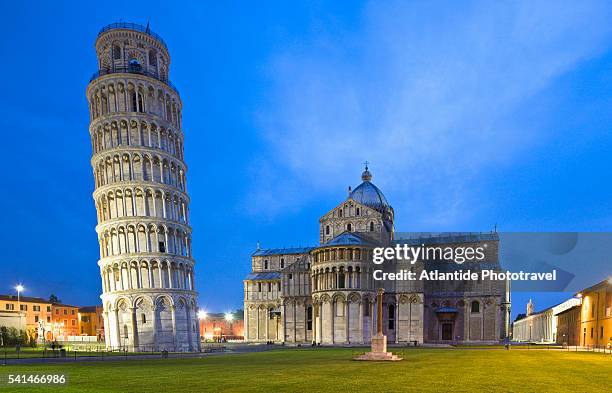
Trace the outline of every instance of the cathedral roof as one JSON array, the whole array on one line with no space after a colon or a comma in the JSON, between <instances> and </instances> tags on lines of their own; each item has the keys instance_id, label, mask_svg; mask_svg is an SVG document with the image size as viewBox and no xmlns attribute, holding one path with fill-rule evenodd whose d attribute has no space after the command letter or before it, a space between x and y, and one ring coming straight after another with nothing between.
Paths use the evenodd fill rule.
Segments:
<instances>
[{"instance_id":1,"label":"cathedral roof","mask_svg":"<svg viewBox=\"0 0 612 393\"><path fill-rule=\"evenodd\" d=\"M264 249L259 249L254 252L251 256L259 256L280 255L301 254L305 254L312 250L315 247L296 247L292 248L286 248Z\"/></svg>"},{"instance_id":2,"label":"cathedral roof","mask_svg":"<svg viewBox=\"0 0 612 393\"><path fill-rule=\"evenodd\" d=\"M359 203L377 210L382 211L390 209L390 206L381 190L372 183L371 184L372 175L366 164L365 170L362 174L362 182L360 185L350 192L349 197L350 198Z\"/></svg>"},{"instance_id":3,"label":"cathedral roof","mask_svg":"<svg viewBox=\"0 0 612 393\"><path fill-rule=\"evenodd\" d=\"M278 272L254 272L256 273L251 273L246 276L245 280L273 280L280 279L280 273Z\"/></svg>"},{"instance_id":4,"label":"cathedral roof","mask_svg":"<svg viewBox=\"0 0 612 393\"><path fill-rule=\"evenodd\" d=\"M352 245L360 245L373 246L375 245L372 241L357 233L353 232L344 232L339 235L335 237L327 242L323 244L323 247L329 246Z\"/></svg>"}]
</instances>

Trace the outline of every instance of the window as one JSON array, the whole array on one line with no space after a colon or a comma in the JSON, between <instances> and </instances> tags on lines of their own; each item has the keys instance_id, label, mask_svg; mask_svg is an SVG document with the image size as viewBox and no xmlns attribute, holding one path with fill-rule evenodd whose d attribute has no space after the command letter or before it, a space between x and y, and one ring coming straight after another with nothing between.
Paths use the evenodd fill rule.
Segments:
<instances>
[{"instance_id":1,"label":"window","mask_svg":"<svg viewBox=\"0 0 612 393\"><path fill-rule=\"evenodd\" d=\"M288 279L291 280L292 280L292 274L288 274Z\"/></svg>"},{"instance_id":2,"label":"window","mask_svg":"<svg viewBox=\"0 0 612 393\"><path fill-rule=\"evenodd\" d=\"M56 315L59 315L59 309L56 309Z\"/></svg>"},{"instance_id":3,"label":"window","mask_svg":"<svg viewBox=\"0 0 612 393\"><path fill-rule=\"evenodd\" d=\"M128 68L130 72L137 72L141 71L142 68L138 60L134 58L129 61Z\"/></svg>"},{"instance_id":4,"label":"window","mask_svg":"<svg viewBox=\"0 0 612 393\"><path fill-rule=\"evenodd\" d=\"M39 316L35 316L35 323L38 323L39 321Z\"/></svg>"},{"instance_id":5,"label":"window","mask_svg":"<svg viewBox=\"0 0 612 393\"><path fill-rule=\"evenodd\" d=\"M147 323L146 314L142 314L141 316L142 324L146 324Z\"/></svg>"},{"instance_id":6,"label":"window","mask_svg":"<svg viewBox=\"0 0 612 393\"><path fill-rule=\"evenodd\" d=\"M90 321L90 317L88 316L82 316L81 319L81 321L85 323L89 323Z\"/></svg>"},{"instance_id":7,"label":"window","mask_svg":"<svg viewBox=\"0 0 612 393\"><path fill-rule=\"evenodd\" d=\"M281 285L279 281L277 284L277 291L280 291L281 289Z\"/></svg>"},{"instance_id":8,"label":"window","mask_svg":"<svg viewBox=\"0 0 612 393\"><path fill-rule=\"evenodd\" d=\"M142 93L138 93L138 111L143 113L145 112L143 96Z\"/></svg>"},{"instance_id":9,"label":"window","mask_svg":"<svg viewBox=\"0 0 612 393\"><path fill-rule=\"evenodd\" d=\"M356 211L356 216L360 216L360 210L357 206Z\"/></svg>"},{"instance_id":10,"label":"window","mask_svg":"<svg viewBox=\"0 0 612 393\"><path fill-rule=\"evenodd\" d=\"M261 292L261 283L258 283L258 292Z\"/></svg>"},{"instance_id":11,"label":"window","mask_svg":"<svg viewBox=\"0 0 612 393\"><path fill-rule=\"evenodd\" d=\"M76 326L76 322L78 322L74 319L71 320L72 326Z\"/></svg>"},{"instance_id":12,"label":"window","mask_svg":"<svg viewBox=\"0 0 612 393\"><path fill-rule=\"evenodd\" d=\"M152 66L157 66L157 58L156 53L154 50L150 50L149 53L149 64Z\"/></svg>"},{"instance_id":13,"label":"window","mask_svg":"<svg viewBox=\"0 0 612 393\"><path fill-rule=\"evenodd\" d=\"M39 313L40 309L40 306L36 305L33 306L33 311L38 311Z\"/></svg>"},{"instance_id":14,"label":"window","mask_svg":"<svg viewBox=\"0 0 612 393\"><path fill-rule=\"evenodd\" d=\"M312 306L308 306L307 309L307 318L306 316L307 322L307 330L311 331L312 330L313 310Z\"/></svg>"},{"instance_id":15,"label":"window","mask_svg":"<svg viewBox=\"0 0 612 393\"><path fill-rule=\"evenodd\" d=\"M280 261L280 268L283 269L285 265L285 263L284 258L281 258Z\"/></svg>"},{"instance_id":16,"label":"window","mask_svg":"<svg viewBox=\"0 0 612 393\"><path fill-rule=\"evenodd\" d=\"M339 209L338 214L339 217L342 217L343 216L343 212L342 209Z\"/></svg>"},{"instance_id":17,"label":"window","mask_svg":"<svg viewBox=\"0 0 612 393\"><path fill-rule=\"evenodd\" d=\"M344 272L340 272L338 276L338 288L342 289L345 288L345 276Z\"/></svg>"},{"instance_id":18,"label":"window","mask_svg":"<svg viewBox=\"0 0 612 393\"><path fill-rule=\"evenodd\" d=\"M131 96L131 108L132 112L136 112L137 110L137 99L136 92L132 90L130 94Z\"/></svg>"},{"instance_id":19,"label":"window","mask_svg":"<svg viewBox=\"0 0 612 393\"><path fill-rule=\"evenodd\" d=\"M370 232L373 232L374 230L374 222L370 222L370 226L369 228Z\"/></svg>"},{"instance_id":20,"label":"window","mask_svg":"<svg viewBox=\"0 0 612 393\"><path fill-rule=\"evenodd\" d=\"M47 312L51 312L51 306L47 306Z\"/></svg>"},{"instance_id":21,"label":"window","mask_svg":"<svg viewBox=\"0 0 612 393\"><path fill-rule=\"evenodd\" d=\"M390 330L394 330L395 328L395 306L391 304L391 305L388 306L388 329Z\"/></svg>"},{"instance_id":22,"label":"window","mask_svg":"<svg viewBox=\"0 0 612 393\"><path fill-rule=\"evenodd\" d=\"M272 284L270 283L268 283L268 292L271 292L272 290Z\"/></svg>"},{"instance_id":23,"label":"window","mask_svg":"<svg viewBox=\"0 0 612 393\"><path fill-rule=\"evenodd\" d=\"M471 304L471 312L474 313L479 313L480 311L480 305L478 301L473 301Z\"/></svg>"},{"instance_id":24,"label":"window","mask_svg":"<svg viewBox=\"0 0 612 393\"><path fill-rule=\"evenodd\" d=\"M347 226L347 231L350 231L348 232L352 231L352 227L351 223L348 223Z\"/></svg>"},{"instance_id":25,"label":"window","mask_svg":"<svg viewBox=\"0 0 612 393\"><path fill-rule=\"evenodd\" d=\"M159 247L159 252L163 253L166 252L165 243L166 242L160 241L158 245Z\"/></svg>"},{"instance_id":26,"label":"window","mask_svg":"<svg viewBox=\"0 0 612 393\"><path fill-rule=\"evenodd\" d=\"M65 309L63 309L63 314L66 315L67 315L67 310Z\"/></svg>"},{"instance_id":27,"label":"window","mask_svg":"<svg viewBox=\"0 0 612 393\"><path fill-rule=\"evenodd\" d=\"M601 339L604 335L604 328L602 325L600 328L600 337Z\"/></svg>"},{"instance_id":28,"label":"window","mask_svg":"<svg viewBox=\"0 0 612 393\"><path fill-rule=\"evenodd\" d=\"M113 58L114 60L118 60L121 59L121 49L118 45L114 45L113 48Z\"/></svg>"},{"instance_id":29,"label":"window","mask_svg":"<svg viewBox=\"0 0 612 393\"><path fill-rule=\"evenodd\" d=\"M67 320L65 318L63 321L63 326L68 326Z\"/></svg>"},{"instance_id":30,"label":"window","mask_svg":"<svg viewBox=\"0 0 612 393\"><path fill-rule=\"evenodd\" d=\"M127 339L128 337L128 329L127 325L124 325L123 329L124 331L124 338Z\"/></svg>"},{"instance_id":31,"label":"window","mask_svg":"<svg viewBox=\"0 0 612 393\"><path fill-rule=\"evenodd\" d=\"M330 227L328 224L325 228L325 234L328 235L330 234Z\"/></svg>"},{"instance_id":32,"label":"window","mask_svg":"<svg viewBox=\"0 0 612 393\"><path fill-rule=\"evenodd\" d=\"M28 310L28 306L23 304L20 305L20 310L22 311L26 311Z\"/></svg>"},{"instance_id":33,"label":"window","mask_svg":"<svg viewBox=\"0 0 612 393\"><path fill-rule=\"evenodd\" d=\"M364 316L370 316L370 303L368 298L366 298L365 297L363 306L364 308Z\"/></svg>"},{"instance_id":34,"label":"window","mask_svg":"<svg viewBox=\"0 0 612 393\"><path fill-rule=\"evenodd\" d=\"M264 269L267 270L268 268L268 260L264 260Z\"/></svg>"}]
</instances>

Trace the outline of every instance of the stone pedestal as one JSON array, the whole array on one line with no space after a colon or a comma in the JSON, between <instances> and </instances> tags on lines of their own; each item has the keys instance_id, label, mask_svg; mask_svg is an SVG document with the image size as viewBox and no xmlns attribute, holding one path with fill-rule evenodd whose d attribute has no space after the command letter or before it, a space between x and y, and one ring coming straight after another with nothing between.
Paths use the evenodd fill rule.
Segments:
<instances>
[{"instance_id":1,"label":"stone pedestal","mask_svg":"<svg viewBox=\"0 0 612 393\"><path fill-rule=\"evenodd\" d=\"M371 347L371 351L358 356L354 358L354 360L367 361L399 361L403 359L401 358L391 352L387 352L387 336L378 334L372 338Z\"/></svg>"},{"instance_id":2,"label":"stone pedestal","mask_svg":"<svg viewBox=\"0 0 612 393\"><path fill-rule=\"evenodd\" d=\"M371 343L371 352L376 352L378 353L383 352L387 352L387 337L383 335L377 335L372 338Z\"/></svg>"},{"instance_id":3,"label":"stone pedestal","mask_svg":"<svg viewBox=\"0 0 612 393\"><path fill-rule=\"evenodd\" d=\"M382 334L382 320L383 314L382 310L383 294L384 290L380 287L377 291L377 333L371 340L371 351L354 358L354 360L373 361L399 361L403 359L391 353L392 352L387 352L387 337Z\"/></svg>"}]
</instances>

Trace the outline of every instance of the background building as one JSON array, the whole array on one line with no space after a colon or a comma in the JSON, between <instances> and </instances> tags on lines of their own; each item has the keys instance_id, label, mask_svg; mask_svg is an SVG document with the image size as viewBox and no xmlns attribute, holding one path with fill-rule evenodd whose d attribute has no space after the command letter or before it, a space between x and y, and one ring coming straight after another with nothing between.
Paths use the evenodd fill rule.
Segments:
<instances>
[{"instance_id":1,"label":"background building","mask_svg":"<svg viewBox=\"0 0 612 393\"><path fill-rule=\"evenodd\" d=\"M211 341L234 340L244 340L243 310L230 313L208 313L205 318L200 318L200 332L202 340Z\"/></svg>"},{"instance_id":2,"label":"background building","mask_svg":"<svg viewBox=\"0 0 612 393\"><path fill-rule=\"evenodd\" d=\"M76 336L80 335L79 326L78 307L76 306L64 304L52 304L52 329L51 331L53 335L52 340L59 341L70 341L70 337ZM47 332L47 339L49 342L50 339Z\"/></svg>"},{"instance_id":3,"label":"background building","mask_svg":"<svg viewBox=\"0 0 612 393\"><path fill-rule=\"evenodd\" d=\"M543 343L550 343L565 342L576 335L571 325L572 310L580 307L581 303L581 299L573 298L564 302L539 312L534 312L534 304L532 300L527 304L527 315L521 315L514 321L512 329L512 335L513 341L520 342ZM559 324L561 314L561 329Z\"/></svg>"},{"instance_id":4,"label":"background building","mask_svg":"<svg viewBox=\"0 0 612 393\"><path fill-rule=\"evenodd\" d=\"M612 279L607 279L591 287L584 289L580 294L582 301L582 306L580 316L580 326L581 332L580 343L584 346L589 346L606 347L612 345Z\"/></svg>"},{"instance_id":5,"label":"background building","mask_svg":"<svg viewBox=\"0 0 612 393\"><path fill-rule=\"evenodd\" d=\"M78 308L79 322L79 327L80 335L95 336L98 341L104 341L104 329L103 308L100 306L88 306Z\"/></svg>"},{"instance_id":6,"label":"background building","mask_svg":"<svg viewBox=\"0 0 612 393\"><path fill-rule=\"evenodd\" d=\"M385 293L383 300L383 329L390 342L456 342L495 343L507 337L509 326L510 302L508 289L503 281L488 281L460 283L447 283L427 281L385 281L383 285L372 278L373 271L379 268L371 262L373 247L403 245L427 245L445 247L485 247L485 259L481 262L466 262L461 268L475 270L489 269L500 271L497 234L447 234L406 239L395 239L394 211L383 194L371 181L372 175L366 166L360 185L353 190L349 189L348 198L320 218L320 245L315 247L280 249L257 249L252 256L251 273L244 279L244 319L245 339L249 341L272 341L292 343L359 344L370 342L376 323L375 307L377 286L384 285ZM384 266L413 270L418 274L424 267L430 270L437 261L425 262L412 266L406 262L392 261ZM454 264L447 269L457 269L459 265Z\"/></svg>"},{"instance_id":7,"label":"background building","mask_svg":"<svg viewBox=\"0 0 612 393\"><path fill-rule=\"evenodd\" d=\"M196 296L194 281L194 262L191 251L191 228L189 224L189 197L186 191L186 167L183 156L182 103L178 92L169 80L170 55L164 40L147 27L129 23L115 23L100 30L95 44L99 68L90 81L86 92L91 118L89 130L93 153L91 160L95 183L94 198L98 222L96 229L100 247L99 269L101 273L106 342L107 347L141 350L162 349L186 351L199 349L199 336L196 314Z\"/></svg>"},{"instance_id":8,"label":"background building","mask_svg":"<svg viewBox=\"0 0 612 393\"><path fill-rule=\"evenodd\" d=\"M25 318L25 328L38 328L39 321L46 323L51 323L52 313L52 303L45 299L36 297L20 296L18 301L17 295L0 295L0 310L8 312L19 311L22 313Z\"/></svg>"}]
</instances>

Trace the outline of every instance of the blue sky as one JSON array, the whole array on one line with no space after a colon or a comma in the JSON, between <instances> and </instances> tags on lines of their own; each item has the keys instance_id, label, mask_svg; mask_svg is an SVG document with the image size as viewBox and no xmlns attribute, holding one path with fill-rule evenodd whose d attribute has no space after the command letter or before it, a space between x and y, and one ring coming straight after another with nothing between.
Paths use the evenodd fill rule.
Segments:
<instances>
[{"instance_id":1,"label":"blue sky","mask_svg":"<svg viewBox=\"0 0 612 393\"><path fill-rule=\"evenodd\" d=\"M363 161L370 161L375 181L396 210L396 228L401 231L488 231L496 224L502 231L607 231L612 223L612 131L612 44L611 5L604 2L438 2L264 2L243 2L143 3L109 2L99 4L80 2L5 3L1 40L3 87L0 109L4 132L4 191L0 196L4 214L0 293L9 293L16 282L23 281L32 297L57 293L65 303L95 304L100 292L92 174L85 88L97 65L93 45L100 27L120 20L147 24L167 42L172 56L171 77L185 103L183 115L196 271L201 306L218 312L242 306L242 280L250 267L250 254L259 240L264 248L318 243L318 218L345 197L348 185L357 186ZM564 293L536 296L538 309L563 299ZM514 312L524 309L526 293L515 296Z\"/></svg>"}]
</instances>

